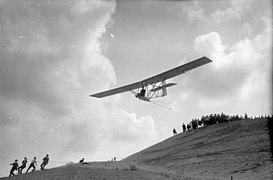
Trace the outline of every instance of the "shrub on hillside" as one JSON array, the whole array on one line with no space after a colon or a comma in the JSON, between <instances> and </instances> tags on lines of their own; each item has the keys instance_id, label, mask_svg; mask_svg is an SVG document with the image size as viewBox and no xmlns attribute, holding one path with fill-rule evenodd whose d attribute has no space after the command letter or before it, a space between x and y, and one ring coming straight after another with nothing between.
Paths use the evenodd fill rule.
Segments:
<instances>
[{"instance_id":1,"label":"shrub on hillside","mask_svg":"<svg viewBox=\"0 0 273 180\"><path fill-rule=\"evenodd\" d=\"M133 171L137 170L136 166L134 165L130 165L130 170Z\"/></svg>"}]
</instances>

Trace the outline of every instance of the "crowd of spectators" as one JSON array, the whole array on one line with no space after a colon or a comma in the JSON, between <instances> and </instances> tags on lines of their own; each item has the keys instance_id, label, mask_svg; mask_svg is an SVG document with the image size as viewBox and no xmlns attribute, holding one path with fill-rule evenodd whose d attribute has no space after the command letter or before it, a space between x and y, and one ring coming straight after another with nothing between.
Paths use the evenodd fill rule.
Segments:
<instances>
[{"instance_id":1,"label":"crowd of spectators","mask_svg":"<svg viewBox=\"0 0 273 180\"><path fill-rule=\"evenodd\" d=\"M244 116L234 115L229 115L222 113L221 114L217 114L203 115L201 118L197 119L199 118L192 119L186 126L183 122L182 127L183 132L196 129L199 127L202 127L220 123L222 123L234 121L246 119L262 119L267 118L272 119L273 117L273 115L269 116L270 115L265 115L257 116L251 117L253 116L248 116L246 112ZM175 128L173 131L174 132Z\"/></svg>"}]
</instances>

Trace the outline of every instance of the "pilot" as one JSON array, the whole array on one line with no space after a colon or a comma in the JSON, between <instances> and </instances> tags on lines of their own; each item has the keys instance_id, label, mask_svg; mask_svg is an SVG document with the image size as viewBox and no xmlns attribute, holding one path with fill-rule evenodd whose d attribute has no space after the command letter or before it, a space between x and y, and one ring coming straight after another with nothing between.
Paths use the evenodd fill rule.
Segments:
<instances>
[{"instance_id":1,"label":"pilot","mask_svg":"<svg viewBox=\"0 0 273 180\"><path fill-rule=\"evenodd\" d=\"M140 96L145 97L145 94L146 90L145 89L141 89L140 94L139 92Z\"/></svg>"},{"instance_id":2,"label":"pilot","mask_svg":"<svg viewBox=\"0 0 273 180\"><path fill-rule=\"evenodd\" d=\"M144 98L145 96L146 91L143 86L139 94L138 92L136 96L138 98Z\"/></svg>"},{"instance_id":3,"label":"pilot","mask_svg":"<svg viewBox=\"0 0 273 180\"><path fill-rule=\"evenodd\" d=\"M175 128L173 130L173 135L177 135L177 132Z\"/></svg>"}]
</instances>

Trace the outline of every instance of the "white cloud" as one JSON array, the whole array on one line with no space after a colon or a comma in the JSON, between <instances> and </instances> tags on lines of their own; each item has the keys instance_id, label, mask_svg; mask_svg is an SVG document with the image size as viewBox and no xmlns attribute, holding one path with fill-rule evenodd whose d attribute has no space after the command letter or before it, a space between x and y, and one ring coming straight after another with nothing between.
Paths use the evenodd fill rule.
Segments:
<instances>
[{"instance_id":1,"label":"white cloud","mask_svg":"<svg viewBox=\"0 0 273 180\"><path fill-rule=\"evenodd\" d=\"M252 102L252 103L256 101L260 103L259 98L263 98L266 102L270 96L271 74L272 69L271 58L272 27L270 25L270 21L266 18L262 18L262 22L264 22L265 27L263 31L252 39L246 38L239 41L230 46L226 45L221 41L221 37L217 32L213 32L197 37L194 42L195 48L198 52L201 52L210 57L215 61L209 65L208 72L198 77L207 83L205 87L202 83L195 84L194 90L201 94L205 94L209 98L208 101L214 101L213 96L224 100L235 98L239 101L242 100ZM265 107L266 111L268 111L268 107ZM259 96L263 93L263 97ZM261 104L259 106L266 106Z\"/></svg>"},{"instance_id":2,"label":"white cloud","mask_svg":"<svg viewBox=\"0 0 273 180\"><path fill-rule=\"evenodd\" d=\"M81 0L77 0L79 1L75 1L71 6L71 11L77 15L83 15L83 14L97 11L97 9L100 9L100 11L106 10L113 7L114 2L110 2L106 3L103 1L95 1Z\"/></svg>"},{"instance_id":3,"label":"white cloud","mask_svg":"<svg viewBox=\"0 0 273 180\"><path fill-rule=\"evenodd\" d=\"M217 32L211 32L205 35L202 35L198 37L194 40L194 44L195 48L196 49L200 52L211 57L213 59L219 58L219 57L223 56L227 47L224 45L223 44L219 35Z\"/></svg>"},{"instance_id":4,"label":"white cloud","mask_svg":"<svg viewBox=\"0 0 273 180\"><path fill-rule=\"evenodd\" d=\"M105 130L107 135L111 137L109 138L114 141L125 141L128 143L132 142L141 141L147 137L149 137L149 139L153 139L157 136L156 135L153 118L148 116L147 117L143 117L137 118L136 115L137 114L120 111L119 113L116 113L112 115L111 119L113 119L115 123L114 124L108 123L110 124L105 124Z\"/></svg>"},{"instance_id":5,"label":"white cloud","mask_svg":"<svg viewBox=\"0 0 273 180\"><path fill-rule=\"evenodd\" d=\"M51 41L48 32L43 28L38 28L33 30L32 35L18 34L13 36L10 40L10 46L7 48L12 52L20 52L25 54L29 56L31 56L39 54L57 54L59 51L61 47L60 47L55 43ZM21 27L17 26L16 29L27 29L26 25L20 24L24 27Z\"/></svg>"},{"instance_id":6,"label":"white cloud","mask_svg":"<svg viewBox=\"0 0 273 180\"><path fill-rule=\"evenodd\" d=\"M5 4L5 10L0 12L1 29L0 34L1 46L0 75L1 79L0 88L0 120L1 127L0 134L1 138L0 159L3 164L8 164L11 159L27 156L31 157L35 154L40 158L46 153L54 155L54 159L72 159L79 158L78 154L85 155L91 159L103 159L106 155L99 152L110 153L111 148L117 146L114 141L118 139L118 145L126 147L120 152L121 156L128 155L130 147L124 146L129 142L134 142L139 147L155 137L154 120L150 117L138 117L133 113L128 113L116 107L118 98L101 100L90 98L89 94L108 87L116 82L115 72L110 60L102 54L100 39L106 31L106 26L115 10L116 4L111 1L99 1L98 3L86 1L72 2L67 1L61 6L57 5L52 8L50 3L41 2L39 7L44 7L43 11L38 8L33 9L31 4L24 4L24 11L21 11L21 3ZM74 5L80 3L74 8L70 9L70 4ZM143 140L147 136L152 138L147 141ZM101 157L95 157L96 153Z\"/></svg>"},{"instance_id":7,"label":"white cloud","mask_svg":"<svg viewBox=\"0 0 273 180\"><path fill-rule=\"evenodd\" d=\"M245 22L246 23L243 23L242 27L241 32L243 35L250 36L251 35L253 31L250 24Z\"/></svg>"},{"instance_id":8,"label":"white cloud","mask_svg":"<svg viewBox=\"0 0 273 180\"><path fill-rule=\"evenodd\" d=\"M230 0L232 1L227 1L230 3L227 8L218 9L211 15L214 20L215 18L215 21L221 23L219 22L224 22L233 19L241 19L241 17L245 14L246 10L248 10L251 6L253 2L253 0Z\"/></svg>"},{"instance_id":9,"label":"white cloud","mask_svg":"<svg viewBox=\"0 0 273 180\"><path fill-rule=\"evenodd\" d=\"M187 19L188 17L189 23L192 23L196 21L205 21L204 10L200 8L195 6L194 8L187 6L183 6L183 7L182 11L185 16L186 14Z\"/></svg>"}]
</instances>

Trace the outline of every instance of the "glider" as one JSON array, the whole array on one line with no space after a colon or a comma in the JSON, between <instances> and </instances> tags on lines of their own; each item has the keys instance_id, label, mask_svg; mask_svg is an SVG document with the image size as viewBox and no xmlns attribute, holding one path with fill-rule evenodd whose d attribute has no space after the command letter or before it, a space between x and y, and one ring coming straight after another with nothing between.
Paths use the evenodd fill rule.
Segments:
<instances>
[{"instance_id":1,"label":"glider","mask_svg":"<svg viewBox=\"0 0 273 180\"><path fill-rule=\"evenodd\" d=\"M209 58L205 57L200 58L182 65L159 74L138 82L105 91L90 95L92 97L101 98L121 93L129 91L133 93L135 96L137 98L144 101L150 102L150 100L154 98L166 96L167 94L167 88L176 85L176 83L166 83L166 80L182 74L186 72L206 64L212 62Z\"/></svg>"}]
</instances>

